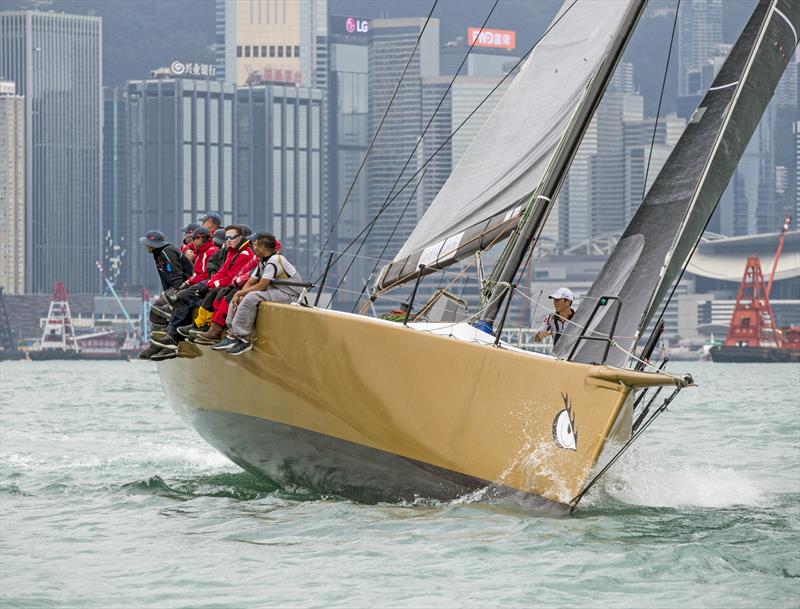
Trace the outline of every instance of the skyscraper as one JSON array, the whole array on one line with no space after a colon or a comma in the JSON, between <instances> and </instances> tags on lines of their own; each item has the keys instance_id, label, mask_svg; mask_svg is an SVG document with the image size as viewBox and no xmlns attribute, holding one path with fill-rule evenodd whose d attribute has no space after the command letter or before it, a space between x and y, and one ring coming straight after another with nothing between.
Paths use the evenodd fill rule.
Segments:
<instances>
[{"instance_id":1,"label":"skyscraper","mask_svg":"<svg viewBox=\"0 0 800 609\"><path fill-rule=\"evenodd\" d=\"M237 223L246 223L256 230L263 229L271 230L282 242L282 251L288 255L301 273L307 276L320 249L324 208L322 174L323 162L322 131L323 95L319 89L291 86L267 85L239 88L236 93L235 120L235 203L233 217Z\"/></svg>"},{"instance_id":2,"label":"skyscraper","mask_svg":"<svg viewBox=\"0 0 800 609\"><path fill-rule=\"evenodd\" d=\"M401 194L386 208L387 203L420 168L423 161L422 147L418 142L427 119L422 112L422 79L438 76L439 62L439 21L433 17L427 26L381 128L368 161L368 207L370 219L381 213L368 241L368 253L374 258L382 255L391 257L398 251L424 211L424 198L420 189L420 175L416 176ZM369 133L375 134L385 113L425 22L424 18L373 19L369 29Z\"/></svg>"},{"instance_id":3,"label":"skyscraper","mask_svg":"<svg viewBox=\"0 0 800 609\"><path fill-rule=\"evenodd\" d=\"M48 293L56 281L63 281L72 293L96 293L101 283L95 264L102 252L102 124L101 51L102 33L101 20L96 17L37 11L0 11L0 79L16 81L17 92L25 98L26 149L26 292Z\"/></svg>"},{"instance_id":4,"label":"skyscraper","mask_svg":"<svg viewBox=\"0 0 800 609\"><path fill-rule=\"evenodd\" d=\"M155 278L148 267L151 263L136 240L148 230L159 229L173 242L178 238L181 226L194 221L204 212L215 211L221 213L224 221L233 220L233 189L234 87L217 81L176 78L127 82L129 150L129 248L128 256L131 285L154 285Z\"/></svg>"},{"instance_id":5,"label":"skyscraper","mask_svg":"<svg viewBox=\"0 0 800 609\"><path fill-rule=\"evenodd\" d=\"M319 78L325 76L325 37L327 29L327 0L216 0L216 54L218 65L218 74L228 83L242 85L250 82L256 84L264 81L301 83L306 86L320 86Z\"/></svg>"},{"instance_id":6,"label":"skyscraper","mask_svg":"<svg viewBox=\"0 0 800 609\"><path fill-rule=\"evenodd\" d=\"M793 126L793 131L795 143L795 175L800 177L800 121L796 121ZM795 209L793 219L795 223L800 223L800 188L797 188L795 195Z\"/></svg>"},{"instance_id":7,"label":"skyscraper","mask_svg":"<svg viewBox=\"0 0 800 609\"><path fill-rule=\"evenodd\" d=\"M366 153L369 140L368 109L368 40L369 22L363 18L351 16L330 16L328 29L327 124L327 186L328 204L326 233L333 231L328 247L340 253L367 223L367 171L363 168L354 184L359 167ZM333 286L340 284L343 290L337 293L337 303L341 305L354 299L353 292L359 292L371 267L365 257L354 258L346 256L336 265L328 279L328 285ZM352 261L351 269L343 279L343 274ZM332 225L338 214L336 225Z\"/></svg>"},{"instance_id":8,"label":"skyscraper","mask_svg":"<svg viewBox=\"0 0 800 609\"><path fill-rule=\"evenodd\" d=\"M126 285L129 278L125 275L125 258L129 249L139 247L133 242L129 242L128 227L130 211L128 201L128 136L127 103L124 88L104 88L103 109L104 113L103 134L103 223L104 257L101 261L107 273L118 284Z\"/></svg>"},{"instance_id":9,"label":"skyscraper","mask_svg":"<svg viewBox=\"0 0 800 609\"><path fill-rule=\"evenodd\" d=\"M694 95L703 92L710 82L704 71L707 67L711 58L716 54L718 47L723 41L723 0L684 0L680 6L678 34L678 92L679 96Z\"/></svg>"},{"instance_id":10,"label":"skyscraper","mask_svg":"<svg viewBox=\"0 0 800 609\"><path fill-rule=\"evenodd\" d=\"M25 102L23 96L17 96L14 82L0 81L0 284L8 294L22 294L25 290L25 126L24 120Z\"/></svg>"}]
</instances>

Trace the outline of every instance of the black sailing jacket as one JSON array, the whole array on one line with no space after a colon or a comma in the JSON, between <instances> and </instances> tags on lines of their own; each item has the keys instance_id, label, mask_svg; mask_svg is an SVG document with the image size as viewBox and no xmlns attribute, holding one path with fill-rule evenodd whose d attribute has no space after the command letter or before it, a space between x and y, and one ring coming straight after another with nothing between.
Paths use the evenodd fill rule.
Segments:
<instances>
[{"instance_id":1,"label":"black sailing jacket","mask_svg":"<svg viewBox=\"0 0 800 609\"><path fill-rule=\"evenodd\" d=\"M163 290L171 288L178 288L191 273L187 271L184 259L178 249L170 243L163 247L156 249L152 252Z\"/></svg>"}]
</instances>

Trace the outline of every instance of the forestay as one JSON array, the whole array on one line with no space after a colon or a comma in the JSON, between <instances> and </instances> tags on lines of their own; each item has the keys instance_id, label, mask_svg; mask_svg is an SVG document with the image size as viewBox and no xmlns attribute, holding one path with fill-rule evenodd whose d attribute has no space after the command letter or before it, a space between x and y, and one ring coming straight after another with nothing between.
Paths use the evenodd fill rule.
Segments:
<instances>
[{"instance_id":1,"label":"forestay","mask_svg":"<svg viewBox=\"0 0 800 609\"><path fill-rule=\"evenodd\" d=\"M561 141L584 92L603 61L618 40L621 27L629 8L641 0L567 0L553 21L548 32L538 44L423 217L391 264L385 266L375 286L376 293L413 278L419 263L433 268L442 268L489 246L513 230L522 210L522 205L538 186L558 145Z\"/></svg>"},{"instance_id":2,"label":"forestay","mask_svg":"<svg viewBox=\"0 0 800 609\"><path fill-rule=\"evenodd\" d=\"M554 349L557 355L581 362L601 361L605 343L593 341L576 342L600 297L613 295L621 300L619 319L613 328L614 301L601 309L588 331L600 337L614 333L615 339L626 351L631 351L690 256L714 210L797 45L800 26L800 3L796 0L760 0L745 28L671 154L574 317L575 324ZM605 363L620 366L628 359L624 350L612 349Z\"/></svg>"}]
</instances>

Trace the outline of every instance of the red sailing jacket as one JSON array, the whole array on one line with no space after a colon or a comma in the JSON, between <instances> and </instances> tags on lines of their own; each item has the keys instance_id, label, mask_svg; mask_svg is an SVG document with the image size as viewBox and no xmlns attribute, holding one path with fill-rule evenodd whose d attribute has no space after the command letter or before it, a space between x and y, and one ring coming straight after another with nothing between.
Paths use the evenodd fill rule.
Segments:
<instances>
[{"instance_id":1,"label":"red sailing jacket","mask_svg":"<svg viewBox=\"0 0 800 609\"><path fill-rule=\"evenodd\" d=\"M259 260L258 256L254 255L250 261L242 267L240 271L234 278L232 284L237 287L241 287L245 285L251 274L254 268L258 266Z\"/></svg>"},{"instance_id":2,"label":"red sailing jacket","mask_svg":"<svg viewBox=\"0 0 800 609\"><path fill-rule=\"evenodd\" d=\"M209 279L208 284L209 289L224 287L231 285L233 279L243 272L242 270L248 263L257 258L255 254L250 247L250 241L243 240L242 244L238 248L234 249L229 247L227 253L225 260L217 272Z\"/></svg>"},{"instance_id":3,"label":"red sailing jacket","mask_svg":"<svg viewBox=\"0 0 800 609\"><path fill-rule=\"evenodd\" d=\"M210 240L201 245L200 247L195 249L194 271L192 275L187 281L187 285L194 285L209 278L207 268L208 262L217 250L217 246Z\"/></svg>"}]
</instances>

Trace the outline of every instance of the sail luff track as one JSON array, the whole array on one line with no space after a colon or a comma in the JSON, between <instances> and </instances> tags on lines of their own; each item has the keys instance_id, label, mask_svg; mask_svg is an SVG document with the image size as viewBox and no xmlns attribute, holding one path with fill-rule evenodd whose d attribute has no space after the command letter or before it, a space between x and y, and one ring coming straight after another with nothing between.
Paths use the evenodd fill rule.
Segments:
<instances>
[{"instance_id":1,"label":"sail luff track","mask_svg":"<svg viewBox=\"0 0 800 609\"><path fill-rule=\"evenodd\" d=\"M606 363L623 366L641 334L694 249L759 121L797 44L797 31L800 24L800 3L792 0L761 0L679 141L576 314L575 324L559 342L555 353L563 357L571 352L598 299L602 296L616 296L622 300L619 318L613 332L622 349L612 350ZM582 341L574 352L573 361L587 362L600 361L605 345L594 341ZM600 313L587 331L608 336L612 331L612 315Z\"/></svg>"}]
</instances>

